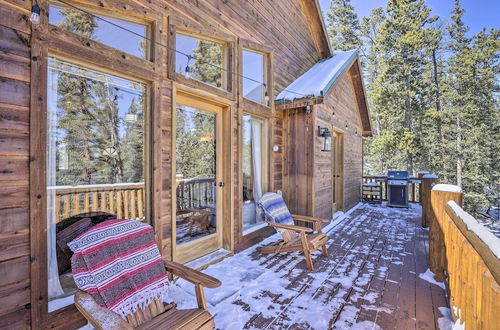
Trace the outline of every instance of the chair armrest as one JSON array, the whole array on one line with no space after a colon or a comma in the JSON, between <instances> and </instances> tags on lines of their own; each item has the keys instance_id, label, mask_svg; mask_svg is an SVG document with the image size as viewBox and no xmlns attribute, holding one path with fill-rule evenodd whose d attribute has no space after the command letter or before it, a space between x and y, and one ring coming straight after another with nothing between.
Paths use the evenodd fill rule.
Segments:
<instances>
[{"instance_id":1,"label":"chair armrest","mask_svg":"<svg viewBox=\"0 0 500 330\"><path fill-rule=\"evenodd\" d=\"M273 227L278 228L290 230L298 232L312 232L313 230L311 228L293 225L287 225L270 222L268 222L269 225Z\"/></svg>"},{"instance_id":2,"label":"chair armrest","mask_svg":"<svg viewBox=\"0 0 500 330\"><path fill-rule=\"evenodd\" d=\"M88 320L90 324L98 330L133 330L133 327L125 320L116 313L106 308L99 306L92 296L84 291L78 290L74 297L75 306L82 315Z\"/></svg>"},{"instance_id":3,"label":"chair armrest","mask_svg":"<svg viewBox=\"0 0 500 330\"><path fill-rule=\"evenodd\" d=\"M293 214L292 217L296 220L308 222L313 223L325 223L331 221L325 219L310 217L309 216L297 215Z\"/></svg>"},{"instance_id":4,"label":"chair armrest","mask_svg":"<svg viewBox=\"0 0 500 330\"><path fill-rule=\"evenodd\" d=\"M194 284L197 284L207 288L216 288L220 286L221 282L217 279L213 277L198 271L176 262L170 261L164 259L164 263L167 271L174 275L178 276Z\"/></svg>"}]
</instances>

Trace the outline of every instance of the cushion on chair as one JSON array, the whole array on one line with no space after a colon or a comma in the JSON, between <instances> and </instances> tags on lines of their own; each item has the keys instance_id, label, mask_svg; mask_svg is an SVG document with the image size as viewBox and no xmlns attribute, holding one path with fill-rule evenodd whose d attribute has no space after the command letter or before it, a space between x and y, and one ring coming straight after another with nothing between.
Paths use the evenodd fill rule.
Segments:
<instances>
[{"instance_id":1,"label":"cushion on chair","mask_svg":"<svg viewBox=\"0 0 500 330\"><path fill-rule=\"evenodd\" d=\"M91 228L93 224L90 218L83 218L63 229L59 231L56 235L56 251L58 263L58 270L60 275L71 269L71 257L73 253L70 249L67 244L73 240L77 237Z\"/></svg>"},{"instance_id":2,"label":"cushion on chair","mask_svg":"<svg viewBox=\"0 0 500 330\"><path fill-rule=\"evenodd\" d=\"M293 225L293 219L292 215L288 209L285 202L282 197L282 196L276 193L268 192L261 197L258 203L263 210L265 215L266 220L271 222L288 225Z\"/></svg>"}]
</instances>

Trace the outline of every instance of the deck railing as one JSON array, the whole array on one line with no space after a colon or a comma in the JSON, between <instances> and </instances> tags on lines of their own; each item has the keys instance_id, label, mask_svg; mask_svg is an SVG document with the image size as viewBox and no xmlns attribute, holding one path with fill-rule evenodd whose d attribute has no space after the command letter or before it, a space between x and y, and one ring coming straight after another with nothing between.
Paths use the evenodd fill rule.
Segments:
<instances>
[{"instance_id":1,"label":"deck railing","mask_svg":"<svg viewBox=\"0 0 500 330\"><path fill-rule=\"evenodd\" d=\"M120 183L116 184L103 184L71 186L60 186L48 187L48 191L55 191L55 210L56 224L64 219L81 213L94 212L106 212L114 214L119 218L136 219L144 220L145 214L145 206L144 183ZM205 177L203 178L181 179L177 181L176 195L178 208L183 209L201 209L213 207L215 204L215 178L211 177Z\"/></svg>"},{"instance_id":2,"label":"deck railing","mask_svg":"<svg viewBox=\"0 0 500 330\"><path fill-rule=\"evenodd\" d=\"M216 197L215 186L215 177L203 177L201 178L179 179L178 178L176 192L177 208L182 210L189 209L201 209L213 207L215 206Z\"/></svg>"},{"instance_id":3,"label":"deck railing","mask_svg":"<svg viewBox=\"0 0 500 330\"><path fill-rule=\"evenodd\" d=\"M459 320L462 325L465 321L467 329L498 329L498 311L500 311L500 239L488 230L475 219L461 208L462 198L462 192L459 187L450 185L434 184L430 192L430 198L424 203L431 203L425 216L430 228L429 237L429 268L434 272L436 280L445 281L450 301L450 307L454 320Z\"/></svg>"},{"instance_id":4,"label":"deck railing","mask_svg":"<svg viewBox=\"0 0 500 330\"><path fill-rule=\"evenodd\" d=\"M363 184L368 183L374 182L382 186L382 201L388 201L388 194L387 175L367 175L363 177ZM408 190L408 201L412 203L419 203L420 201L419 197L420 193L420 181L416 179L412 179L409 183Z\"/></svg>"},{"instance_id":5,"label":"deck railing","mask_svg":"<svg viewBox=\"0 0 500 330\"><path fill-rule=\"evenodd\" d=\"M68 217L82 213L91 212L106 212L116 214L117 218L138 219L143 219L145 215L144 210L144 203L145 199L144 192L144 183L119 183L117 184L98 184L94 185L62 186L48 187L48 191L55 191L55 209L56 223Z\"/></svg>"}]
</instances>

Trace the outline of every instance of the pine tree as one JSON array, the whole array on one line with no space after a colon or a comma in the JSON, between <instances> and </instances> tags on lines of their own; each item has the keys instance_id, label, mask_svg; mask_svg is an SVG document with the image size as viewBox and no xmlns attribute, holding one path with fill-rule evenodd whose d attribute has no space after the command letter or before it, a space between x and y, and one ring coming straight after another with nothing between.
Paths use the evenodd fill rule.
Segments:
<instances>
[{"instance_id":1,"label":"pine tree","mask_svg":"<svg viewBox=\"0 0 500 330\"><path fill-rule=\"evenodd\" d=\"M381 118L381 133L374 142L377 151L395 152L387 157L390 165L396 167L405 166L410 172L414 172L420 156L418 152L421 148L421 141L422 117L426 109L425 100L429 91L429 81L424 80L424 67L429 61L428 55L437 33L431 24L438 18L430 16L430 8L426 7L422 0L390 0L387 5L387 17L380 27L374 50L383 54L379 66L379 74L375 80L371 98L373 106L377 108Z\"/></svg>"},{"instance_id":2,"label":"pine tree","mask_svg":"<svg viewBox=\"0 0 500 330\"><path fill-rule=\"evenodd\" d=\"M190 66L190 76L195 79L199 80L219 88L222 88L223 78L223 71L219 68L223 66L222 60L223 58L221 45L211 42L200 40L198 42L198 47L193 52L193 58L194 62L192 66Z\"/></svg>"},{"instance_id":3,"label":"pine tree","mask_svg":"<svg viewBox=\"0 0 500 330\"><path fill-rule=\"evenodd\" d=\"M345 50L361 49L362 42L359 36L360 30L359 21L354 9L349 0L332 0L329 11L327 14L328 30L331 45L333 50Z\"/></svg>"}]
</instances>

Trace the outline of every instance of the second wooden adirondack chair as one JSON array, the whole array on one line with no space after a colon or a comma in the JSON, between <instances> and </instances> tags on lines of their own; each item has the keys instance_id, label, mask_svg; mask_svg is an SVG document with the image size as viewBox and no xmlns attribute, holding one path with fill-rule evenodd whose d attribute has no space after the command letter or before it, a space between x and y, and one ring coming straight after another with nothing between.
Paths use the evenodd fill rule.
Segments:
<instances>
[{"instance_id":1,"label":"second wooden adirondack chair","mask_svg":"<svg viewBox=\"0 0 500 330\"><path fill-rule=\"evenodd\" d=\"M275 243L261 248L261 252L265 254L276 253L282 253L298 251L303 251L308 269L313 270L314 268L311 256L311 253L321 247L323 256L328 256L328 252L326 246L328 236L323 233L321 227L321 223L328 221L322 219L298 215L292 215L288 209L281 195L269 192L263 195L259 202L259 206L263 209L267 223L281 233L282 239ZM312 229L307 227L294 225L294 220L312 223L316 232L314 234Z\"/></svg>"}]
</instances>

